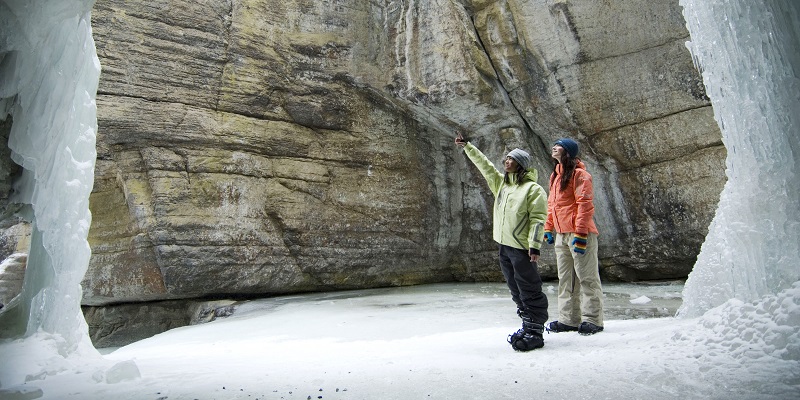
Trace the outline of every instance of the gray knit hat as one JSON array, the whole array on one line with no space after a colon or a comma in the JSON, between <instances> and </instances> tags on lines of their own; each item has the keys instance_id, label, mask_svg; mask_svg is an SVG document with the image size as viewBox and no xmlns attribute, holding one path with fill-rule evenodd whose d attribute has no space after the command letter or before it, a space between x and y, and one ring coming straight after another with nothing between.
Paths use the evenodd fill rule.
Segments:
<instances>
[{"instance_id":1,"label":"gray knit hat","mask_svg":"<svg viewBox=\"0 0 800 400\"><path fill-rule=\"evenodd\" d=\"M527 171L531 164L531 156L525 151L518 148L514 148L511 152L508 153L507 157L510 157L516 161L523 169Z\"/></svg>"}]
</instances>

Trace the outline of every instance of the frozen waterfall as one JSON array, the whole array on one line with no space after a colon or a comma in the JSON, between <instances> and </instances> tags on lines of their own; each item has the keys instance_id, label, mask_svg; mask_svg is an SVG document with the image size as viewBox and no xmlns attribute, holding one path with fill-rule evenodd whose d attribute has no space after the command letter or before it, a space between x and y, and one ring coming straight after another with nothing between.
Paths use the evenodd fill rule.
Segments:
<instances>
[{"instance_id":1,"label":"frozen waterfall","mask_svg":"<svg viewBox=\"0 0 800 400\"><path fill-rule=\"evenodd\" d=\"M732 298L747 302L755 301L766 295L776 295L800 280L800 164L800 50L800 2L789 0L680 0L692 41L687 44L703 77L727 151L727 182L721 195L720 203L697 261L685 287L684 303L678 315L698 316Z\"/></svg>"},{"instance_id":2,"label":"frozen waterfall","mask_svg":"<svg viewBox=\"0 0 800 400\"><path fill-rule=\"evenodd\" d=\"M80 284L89 262L90 252L87 236L91 221L88 202L94 179L96 115L95 99L100 71L100 66L92 37L90 14L94 1L28 0L2 0L0 7L0 119L13 118L13 123L8 142L13 161L24 168L21 181L16 183L10 200L21 205L26 218L32 221L33 230L27 268L22 291L0 315L0 334L4 337L40 337L53 342L55 351L64 356L78 352L93 351L80 307L82 293Z\"/></svg>"}]
</instances>

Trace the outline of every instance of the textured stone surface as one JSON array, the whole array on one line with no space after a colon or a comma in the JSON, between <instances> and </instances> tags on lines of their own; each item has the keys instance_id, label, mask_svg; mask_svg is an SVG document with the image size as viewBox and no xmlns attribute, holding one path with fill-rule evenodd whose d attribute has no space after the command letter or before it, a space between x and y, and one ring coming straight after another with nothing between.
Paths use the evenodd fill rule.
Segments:
<instances>
[{"instance_id":1,"label":"textured stone surface","mask_svg":"<svg viewBox=\"0 0 800 400\"><path fill-rule=\"evenodd\" d=\"M6 305L21 292L27 261L27 254L23 253L14 253L0 263L0 308Z\"/></svg>"},{"instance_id":2,"label":"textured stone surface","mask_svg":"<svg viewBox=\"0 0 800 400\"><path fill-rule=\"evenodd\" d=\"M22 169L12 160L8 140L13 121L13 117L9 116L0 122L0 261L16 253L27 253L30 241L30 226L20 216L20 211L24 211L19 203L15 203L12 197L14 190L13 185L16 179L20 177Z\"/></svg>"},{"instance_id":3,"label":"textured stone surface","mask_svg":"<svg viewBox=\"0 0 800 400\"><path fill-rule=\"evenodd\" d=\"M92 342L96 348L119 347L157 334L174 328L189 325L192 319L188 306L189 302L182 300L180 301L164 301L160 302L116 305L107 307L82 307L84 315L87 321Z\"/></svg>"},{"instance_id":4,"label":"textured stone surface","mask_svg":"<svg viewBox=\"0 0 800 400\"><path fill-rule=\"evenodd\" d=\"M15 172L19 170L19 166L14 163L11 159L11 150L9 149L8 142L12 121L12 117L8 117L0 121L0 209L3 213L3 222L7 218L5 215L14 179Z\"/></svg>"},{"instance_id":5,"label":"textured stone surface","mask_svg":"<svg viewBox=\"0 0 800 400\"><path fill-rule=\"evenodd\" d=\"M229 300L196 301L188 300L169 300L144 303L98 306L86 306L82 307L83 312L89 326L91 341L96 348L106 348L123 346L168 330L182 326L199 324L230 316L234 313L237 302Z\"/></svg>"},{"instance_id":6,"label":"textured stone surface","mask_svg":"<svg viewBox=\"0 0 800 400\"><path fill-rule=\"evenodd\" d=\"M576 137L583 144L582 156L594 177L596 192L596 220L601 233L600 241L601 273L605 279L639 280L686 276L691 269L702 242L725 180L724 169L725 150L700 78L683 44L688 38L678 2L652 2L641 0L606 2L576 1L476 1L475 24L495 68L513 103L534 133L546 146L560 136ZM552 253L545 252L543 271L546 276L554 276Z\"/></svg>"},{"instance_id":7,"label":"textured stone surface","mask_svg":"<svg viewBox=\"0 0 800 400\"><path fill-rule=\"evenodd\" d=\"M491 235L491 196L478 172L452 144L453 131L460 130L495 161L515 146L531 150L543 184L552 167L549 146L557 137L573 136L583 144L582 156L595 176L597 223L601 231L601 273L605 279L659 279L685 276L694 263L723 184L725 151L699 76L683 44L688 38L677 1L626 0L613 2L540 0L371 2L240 0L220 2L98 0L93 11L93 32L103 69L98 96L98 162L90 205L93 217L89 240L94 253L83 285L86 305L234 296L253 297L282 293L400 285L459 280L501 280ZM555 278L553 251L546 245L540 267L545 278Z\"/></svg>"}]
</instances>

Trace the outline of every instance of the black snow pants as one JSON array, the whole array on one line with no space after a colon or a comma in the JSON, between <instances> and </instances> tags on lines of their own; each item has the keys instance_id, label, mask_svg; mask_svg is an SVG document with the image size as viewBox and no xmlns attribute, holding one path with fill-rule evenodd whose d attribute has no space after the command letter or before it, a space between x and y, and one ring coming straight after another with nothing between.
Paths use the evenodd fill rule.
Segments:
<instances>
[{"instance_id":1,"label":"black snow pants","mask_svg":"<svg viewBox=\"0 0 800 400\"><path fill-rule=\"evenodd\" d=\"M546 296L542 291L542 283L537 264L530 261L530 257L527 251L503 245L499 245L499 261L513 300L519 309L527 314L534 323L543 324L548 320L548 301Z\"/></svg>"}]
</instances>

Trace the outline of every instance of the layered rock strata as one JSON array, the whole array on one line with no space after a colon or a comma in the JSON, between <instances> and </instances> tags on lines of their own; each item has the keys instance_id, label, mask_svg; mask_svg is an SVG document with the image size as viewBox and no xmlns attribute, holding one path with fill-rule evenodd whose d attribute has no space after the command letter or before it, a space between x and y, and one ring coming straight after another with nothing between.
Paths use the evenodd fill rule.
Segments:
<instances>
[{"instance_id":1,"label":"layered rock strata","mask_svg":"<svg viewBox=\"0 0 800 400\"><path fill-rule=\"evenodd\" d=\"M532 152L544 186L552 166L548 149L555 138L571 135L582 144L582 157L594 175L603 279L634 280L685 277L694 263L724 183L725 150L700 78L683 43L689 39L677 1L452 0L347 2L294 0L154 1L98 0L93 11L94 36L103 69L98 96L98 158L91 204L93 219L90 237L93 255L83 287L85 306L158 301L254 297L305 291L333 290L452 281L501 280L491 236L491 196L479 174L451 142L458 130L498 163L510 148L521 147ZM540 269L545 278L555 279L553 252L546 246Z\"/></svg>"}]
</instances>

